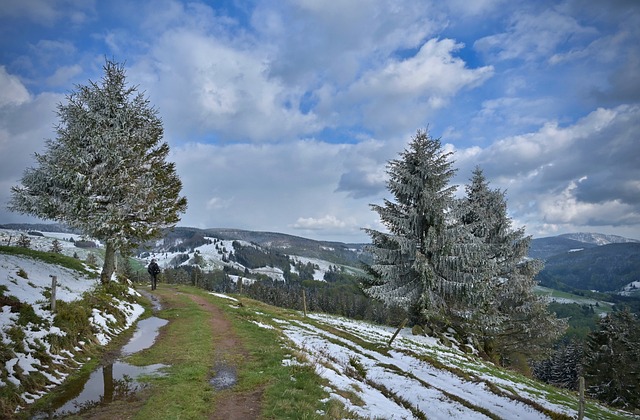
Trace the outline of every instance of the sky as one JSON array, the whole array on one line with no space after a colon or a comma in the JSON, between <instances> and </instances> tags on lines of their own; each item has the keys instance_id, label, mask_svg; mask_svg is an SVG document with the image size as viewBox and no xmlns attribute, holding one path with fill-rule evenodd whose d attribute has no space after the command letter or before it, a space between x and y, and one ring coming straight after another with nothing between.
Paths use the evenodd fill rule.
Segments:
<instances>
[{"instance_id":1,"label":"sky","mask_svg":"<svg viewBox=\"0 0 640 420\"><path fill-rule=\"evenodd\" d=\"M0 223L37 221L6 209L11 186L19 185L24 169L35 165L34 153L43 152L46 139L55 139L56 109L77 86L100 80L105 58L124 63L128 82L145 94L163 121L165 138L189 204L178 225L203 228L224 227L287 233L314 239L348 242L369 242L363 228L384 229L371 206L391 197L386 186L386 164L401 154L418 129L427 129L451 154L456 174L452 180L462 193L476 166L482 167L491 187L504 190L514 227L524 227L528 236L541 237L573 232L599 232L640 239L640 3L636 0L509 1L505 0L450 1L372 0L335 1L311 0L185 2L181 1L0 0Z\"/></svg>"}]
</instances>

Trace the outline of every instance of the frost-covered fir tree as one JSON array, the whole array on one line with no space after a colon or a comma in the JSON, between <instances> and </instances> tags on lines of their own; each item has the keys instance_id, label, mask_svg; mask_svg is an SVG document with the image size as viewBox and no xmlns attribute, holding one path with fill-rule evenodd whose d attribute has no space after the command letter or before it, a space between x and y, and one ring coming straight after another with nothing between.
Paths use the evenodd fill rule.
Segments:
<instances>
[{"instance_id":1,"label":"frost-covered fir tree","mask_svg":"<svg viewBox=\"0 0 640 420\"><path fill-rule=\"evenodd\" d=\"M13 187L9 206L11 210L65 223L105 243L105 258L101 276L102 283L109 282L114 271L116 251L126 252L137 244L157 236L163 229L175 225L186 208L186 198L180 196L182 185L176 173L174 164L165 161L169 151L167 143L162 142L163 128L157 112L137 89L126 84L124 67L120 64L107 60L104 66L104 75L101 83L91 82L87 85L77 86L77 90L68 95L66 104L58 104L59 121L56 140L47 140L45 153L35 155L39 167L26 169L20 185Z\"/></svg>"},{"instance_id":2,"label":"frost-covered fir tree","mask_svg":"<svg viewBox=\"0 0 640 420\"><path fill-rule=\"evenodd\" d=\"M533 292L537 282L534 278L542 267L542 262L527 258L531 237L525 235L524 228L512 229L512 222L507 213L507 206L503 191L490 188L482 170L478 167L474 170L470 185L465 186L466 196L457 202L456 208L462 227L485 246L475 246L468 261L477 266L477 273L480 284L475 289L476 295L469 310L470 317L466 321L469 329L479 334L486 353L491 354L495 352L505 357L515 354L523 354L530 358L545 355L567 326L548 311L546 300Z\"/></svg>"},{"instance_id":3,"label":"frost-covered fir tree","mask_svg":"<svg viewBox=\"0 0 640 420\"><path fill-rule=\"evenodd\" d=\"M455 171L450 160L451 153L443 151L440 140L432 138L426 131L418 131L400 157L389 162L387 168L389 178L387 186L396 201L385 200L383 205L370 205L377 213L389 232L364 229L372 237L372 244L368 248L373 257L373 264L368 267L369 277L363 280L364 289L369 295L390 305L397 304L411 311L415 323L430 319L446 317L449 303L466 297L475 278L466 270L472 265L460 263L468 243L457 236L457 231L452 229L447 220L453 199L454 186L450 186L449 182Z\"/></svg>"}]
</instances>

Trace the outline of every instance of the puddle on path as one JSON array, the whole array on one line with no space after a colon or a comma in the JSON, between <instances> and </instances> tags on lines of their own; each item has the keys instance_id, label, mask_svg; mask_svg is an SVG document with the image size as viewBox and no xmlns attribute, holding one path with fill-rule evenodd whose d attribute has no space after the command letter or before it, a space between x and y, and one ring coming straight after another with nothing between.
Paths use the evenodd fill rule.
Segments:
<instances>
[{"instance_id":1,"label":"puddle on path","mask_svg":"<svg viewBox=\"0 0 640 420\"><path fill-rule=\"evenodd\" d=\"M167 320L155 317L151 317L146 319L145 319L138 322L137 328L129 342L121 349L121 353L124 357L152 346L158 334L159 328L167 324Z\"/></svg>"},{"instance_id":2,"label":"puddle on path","mask_svg":"<svg viewBox=\"0 0 640 420\"><path fill-rule=\"evenodd\" d=\"M135 380L142 375L159 375L159 370L167 365L157 364L146 366L136 366L117 360L110 364L101 366L89 375L78 379L68 384L67 392L52 403L48 410L39 413L33 417L37 419L50 418L72 414L94 406L106 404L116 400L126 400L132 397L134 393L142 389L143 385ZM158 334L159 328L167 324L167 320L155 317L151 317L138 322L136 330L130 340L121 350L122 356L127 356L152 346Z\"/></svg>"},{"instance_id":3,"label":"puddle on path","mask_svg":"<svg viewBox=\"0 0 640 420\"><path fill-rule=\"evenodd\" d=\"M237 376L235 368L233 366L223 365L222 364L215 367L216 372L215 376L210 379L210 384L218 391L230 388L237 383Z\"/></svg>"}]
</instances>

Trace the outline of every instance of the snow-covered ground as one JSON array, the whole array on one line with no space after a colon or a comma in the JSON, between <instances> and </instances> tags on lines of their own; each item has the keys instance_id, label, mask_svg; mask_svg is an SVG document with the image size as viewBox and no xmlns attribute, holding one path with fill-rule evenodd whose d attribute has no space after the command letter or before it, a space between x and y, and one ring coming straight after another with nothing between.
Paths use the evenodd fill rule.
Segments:
<instances>
[{"instance_id":1,"label":"snow-covered ground","mask_svg":"<svg viewBox=\"0 0 640 420\"><path fill-rule=\"evenodd\" d=\"M25 231L21 231L5 229L0 229L0 245L11 245L15 246L20 236L24 234L30 239L30 249L41 251L51 251L53 240L57 240L62 249L62 254L69 256L77 256L80 260L85 260L89 254L93 254L96 258L97 262L101 263L102 259L100 254L96 248L82 248L76 247L73 241L86 240L93 242L99 247L101 245L99 241L94 239L84 237L80 235L68 233L50 232L39 232L43 236L35 235L30 235Z\"/></svg>"},{"instance_id":2,"label":"snow-covered ground","mask_svg":"<svg viewBox=\"0 0 640 420\"><path fill-rule=\"evenodd\" d=\"M79 347L66 350L53 350L47 338L53 335L65 335L63 331L53 325L54 316L50 309L49 295L52 287L52 276L57 277L56 300L70 302L80 299L83 293L96 287L98 281L76 271L27 257L0 253L0 285L5 289L2 295L17 298L21 303L31 305L40 320L37 324L30 322L25 326L17 324L20 314L12 311L12 307L8 305L0 306L0 340L5 347L13 350L13 357L0 367L0 388L11 383L20 387L20 376L25 373L38 371L46 376L49 389L61 383L67 375L65 367L78 365L78 355L83 352L83 346L89 343L81 342ZM115 336L130 326L144 311L143 306L123 301L114 301L115 306L126 318L125 326L115 327L113 314L94 308L90 320L97 332L96 339L101 344L106 344ZM22 393L20 397L24 403L29 404L44 395L46 391L35 393ZM20 328L25 334L20 343L14 343L10 331L16 327ZM36 357L43 349L56 367L49 366ZM32 248L36 248L36 244L43 244L47 242L39 237L32 237ZM129 288L129 293L138 294L133 288ZM1 378L6 378L6 383Z\"/></svg>"},{"instance_id":3,"label":"snow-covered ground","mask_svg":"<svg viewBox=\"0 0 640 420\"><path fill-rule=\"evenodd\" d=\"M449 348L433 337L412 335L410 328L403 328L389 347L388 343L397 329L325 314L312 314L302 320L274 318L256 310L254 323L263 328L280 330L290 341L293 354L303 355L282 361L285 365L306 364L314 367L317 374L329 381L326 389L330 396L341 401L350 411L365 418L404 419L424 417L431 419L487 419L491 418L518 419L547 419L551 417L539 408L571 416L577 415L577 396L569 391L557 390L551 395L551 388L517 374L497 369L492 365L453 348ZM587 411L586 419L600 417ZM603 408L599 413L609 411Z\"/></svg>"}]
</instances>

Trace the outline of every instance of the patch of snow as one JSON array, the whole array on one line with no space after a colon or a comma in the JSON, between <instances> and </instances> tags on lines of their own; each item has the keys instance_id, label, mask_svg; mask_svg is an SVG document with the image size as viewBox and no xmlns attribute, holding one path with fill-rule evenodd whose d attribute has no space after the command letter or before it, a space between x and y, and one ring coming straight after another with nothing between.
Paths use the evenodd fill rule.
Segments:
<instances>
[{"instance_id":1,"label":"patch of snow","mask_svg":"<svg viewBox=\"0 0 640 420\"><path fill-rule=\"evenodd\" d=\"M16 375L16 368L21 369L22 375L38 371L48 380L47 389L62 382L67 375L50 366L43 366L35 356L43 349L54 364L80 366L72 352L63 349L54 354L47 339L48 336L65 334L60 328L53 326L54 315L51 311L49 296L52 285L52 276L57 277L56 301L72 302L82 298L83 293L92 290L98 285L98 281L73 270L27 257L0 253L0 285L6 288L3 295L16 297L21 303L31 305L35 314L39 317L38 324L30 323L21 327L25 337L20 344L13 343L8 333L16 324L20 314L11 312L11 306L5 305L0 308L0 341L14 351L14 356L0 368L6 371L7 382L20 386L20 381ZM111 338L135 322L145 310L141 305L116 300L112 302L126 318L125 328L115 328L115 316L93 309L90 319L94 328L100 331L97 335L100 344L107 344ZM52 239L48 237L31 236L33 249L35 244L47 251ZM25 404L31 403L46 393L40 392L35 394L25 392L20 395ZM85 344L82 340L73 350L79 353L83 351ZM0 235L14 235L6 230L0 230ZM133 288L129 287L128 294L138 294ZM71 253L76 249L67 246ZM4 382L0 381L0 386L7 386ZM59 234L67 237L71 234Z\"/></svg>"}]
</instances>

